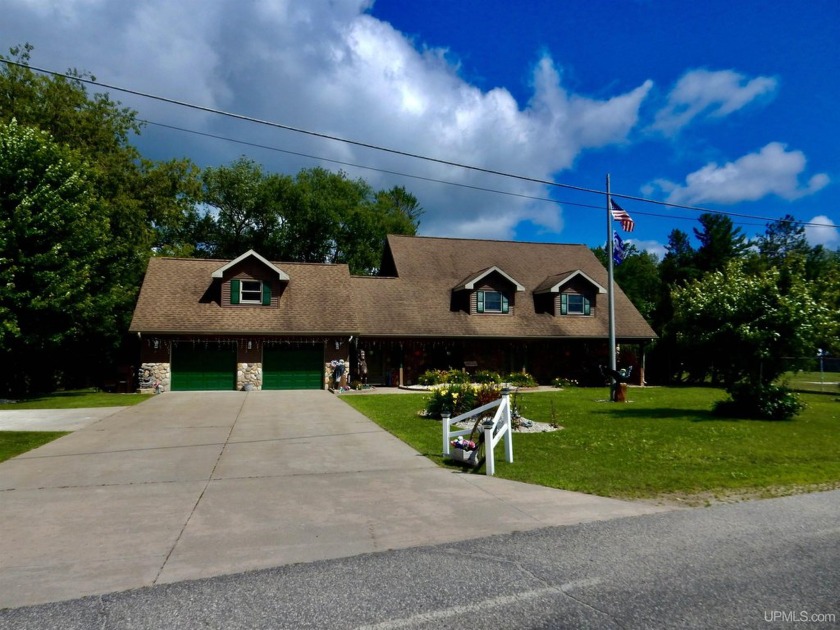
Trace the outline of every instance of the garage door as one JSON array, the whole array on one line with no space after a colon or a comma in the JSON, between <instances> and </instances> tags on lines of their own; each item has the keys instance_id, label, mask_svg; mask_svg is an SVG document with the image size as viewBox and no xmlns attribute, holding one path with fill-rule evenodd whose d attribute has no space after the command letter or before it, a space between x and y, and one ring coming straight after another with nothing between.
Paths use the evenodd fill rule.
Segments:
<instances>
[{"instance_id":1,"label":"garage door","mask_svg":"<svg viewBox=\"0 0 840 630\"><path fill-rule=\"evenodd\" d=\"M323 389L323 372L324 368L323 347L310 347L301 348L287 348L277 349L265 348L263 356L263 389L270 390L295 389Z\"/></svg>"},{"instance_id":2,"label":"garage door","mask_svg":"<svg viewBox=\"0 0 840 630\"><path fill-rule=\"evenodd\" d=\"M172 391L234 390L236 383L236 358L235 349L194 347L173 347L172 366Z\"/></svg>"}]
</instances>

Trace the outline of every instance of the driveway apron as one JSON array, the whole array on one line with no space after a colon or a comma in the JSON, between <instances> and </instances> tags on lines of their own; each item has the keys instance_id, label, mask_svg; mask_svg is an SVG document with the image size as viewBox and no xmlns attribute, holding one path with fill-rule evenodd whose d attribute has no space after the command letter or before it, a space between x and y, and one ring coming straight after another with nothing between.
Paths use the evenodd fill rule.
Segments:
<instances>
[{"instance_id":1,"label":"driveway apron","mask_svg":"<svg viewBox=\"0 0 840 630\"><path fill-rule=\"evenodd\" d=\"M270 392L170 392L118 412L40 448L0 464L0 607L13 607L288 564L341 557L396 548L460 541L481 536L661 511L665 508L551 489L440 468L324 390Z\"/></svg>"}]
</instances>

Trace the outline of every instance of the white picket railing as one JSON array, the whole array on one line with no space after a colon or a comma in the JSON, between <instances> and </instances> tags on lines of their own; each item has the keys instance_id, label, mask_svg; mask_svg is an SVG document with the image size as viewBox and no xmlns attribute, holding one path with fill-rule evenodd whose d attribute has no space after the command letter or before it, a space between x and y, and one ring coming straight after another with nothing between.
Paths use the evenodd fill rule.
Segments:
<instances>
[{"instance_id":1,"label":"white picket railing","mask_svg":"<svg viewBox=\"0 0 840 630\"><path fill-rule=\"evenodd\" d=\"M513 450L511 420L510 389L504 389L500 399L477 408L453 418L448 414L442 414L442 421L443 453L446 458L450 456L450 442L454 438L471 434L473 429L451 430L451 425L477 417L494 408L498 407L492 419L485 420L481 425L484 432L485 462L485 470L487 475L491 476L495 474L494 447L504 438L505 462L513 463Z\"/></svg>"}]
</instances>

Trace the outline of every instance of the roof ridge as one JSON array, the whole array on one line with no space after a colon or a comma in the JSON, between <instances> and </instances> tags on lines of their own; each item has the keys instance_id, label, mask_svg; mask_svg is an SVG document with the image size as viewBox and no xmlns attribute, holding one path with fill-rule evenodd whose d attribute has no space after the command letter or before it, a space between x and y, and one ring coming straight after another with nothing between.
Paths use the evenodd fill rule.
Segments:
<instances>
[{"instance_id":1,"label":"roof ridge","mask_svg":"<svg viewBox=\"0 0 840 630\"><path fill-rule=\"evenodd\" d=\"M469 238L459 237L437 236L413 235L389 234L387 239L396 238L432 240L453 241L481 242L500 243L512 244L533 245L559 246L590 247L582 243L563 243L532 241L524 241L500 239Z\"/></svg>"}]
</instances>

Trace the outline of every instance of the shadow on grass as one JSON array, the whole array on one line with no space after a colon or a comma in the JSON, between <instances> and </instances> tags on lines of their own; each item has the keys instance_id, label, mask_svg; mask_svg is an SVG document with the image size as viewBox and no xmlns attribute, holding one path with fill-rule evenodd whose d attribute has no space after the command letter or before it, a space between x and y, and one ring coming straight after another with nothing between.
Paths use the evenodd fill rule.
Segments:
<instances>
[{"instance_id":1,"label":"shadow on grass","mask_svg":"<svg viewBox=\"0 0 840 630\"><path fill-rule=\"evenodd\" d=\"M606 413L611 416L618 416L642 419L684 420L692 422L718 421L731 422L739 421L733 418L722 418L714 415L711 410L689 410L677 408L652 408L648 407L640 408L636 408L629 405L619 407L617 406Z\"/></svg>"},{"instance_id":2,"label":"shadow on grass","mask_svg":"<svg viewBox=\"0 0 840 630\"><path fill-rule=\"evenodd\" d=\"M87 391L68 391L64 392L40 393L20 398L20 402L37 402L55 399L68 399L79 398L84 396L88 396L97 392Z\"/></svg>"},{"instance_id":3,"label":"shadow on grass","mask_svg":"<svg viewBox=\"0 0 840 630\"><path fill-rule=\"evenodd\" d=\"M712 410L691 410L663 408L652 408L638 409L626 408L609 415L619 415L643 419L683 420L690 422L711 422L732 423L739 422L762 423L769 423L773 424L791 422L796 419L739 418L715 415Z\"/></svg>"}]
</instances>

